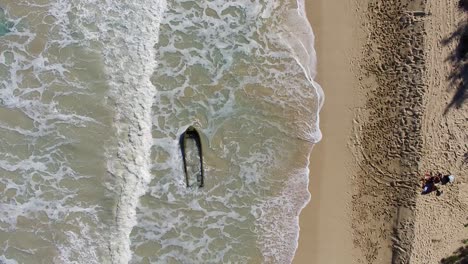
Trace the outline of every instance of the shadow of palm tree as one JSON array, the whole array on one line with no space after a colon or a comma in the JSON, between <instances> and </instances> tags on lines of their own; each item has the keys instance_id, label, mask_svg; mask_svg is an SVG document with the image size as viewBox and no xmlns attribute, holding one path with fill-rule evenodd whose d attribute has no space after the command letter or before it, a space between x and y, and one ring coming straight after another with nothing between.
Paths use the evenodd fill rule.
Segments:
<instances>
[{"instance_id":1,"label":"shadow of palm tree","mask_svg":"<svg viewBox=\"0 0 468 264\"><path fill-rule=\"evenodd\" d=\"M460 9L464 11L468 11L468 0L459 0L459 1L458 5Z\"/></svg>"},{"instance_id":2,"label":"shadow of palm tree","mask_svg":"<svg viewBox=\"0 0 468 264\"><path fill-rule=\"evenodd\" d=\"M443 264L468 264L468 240L464 240L463 243L464 241L465 246L463 246L458 249L454 252L452 256L445 258L442 259L440 263Z\"/></svg>"},{"instance_id":3,"label":"shadow of palm tree","mask_svg":"<svg viewBox=\"0 0 468 264\"><path fill-rule=\"evenodd\" d=\"M450 36L442 40L442 45L446 46L457 41L457 45L447 59L451 63L453 68L451 73L448 78L451 87L455 89L455 93L451 101L444 111L444 116L452 107L460 108L468 97L466 92L468 87L468 20L464 20ZM459 9L468 13L468 0L459 0Z\"/></svg>"}]
</instances>

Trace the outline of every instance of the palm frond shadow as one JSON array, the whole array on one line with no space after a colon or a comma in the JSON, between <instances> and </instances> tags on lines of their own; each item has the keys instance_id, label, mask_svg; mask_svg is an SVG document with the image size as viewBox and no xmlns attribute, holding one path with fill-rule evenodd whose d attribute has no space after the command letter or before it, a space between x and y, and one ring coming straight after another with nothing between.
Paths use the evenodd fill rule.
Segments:
<instances>
[{"instance_id":1,"label":"palm frond shadow","mask_svg":"<svg viewBox=\"0 0 468 264\"><path fill-rule=\"evenodd\" d=\"M446 46L456 41L456 47L448 57L446 61L449 61L452 65L452 71L448 77L448 80L450 84L450 90L456 89L451 101L446 108L444 112L444 116L452 107L461 108L468 96L467 94L468 84L468 20L463 21L453 33L441 41L442 45ZM468 0L459 0L459 8L468 13Z\"/></svg>"},{"instance_id":2,"label":"palm frond shadow","mask_svg":"<svg viewBox=\"0 0 468 264\"><path fill-rule=\"evenodd\" d=\"M446 258L443 258L440 263L443 264L468 264L468 249L467 240L463 241L465 245L456 250L452 255Z\"/></svg>"},{"instance_id":3,"label":"palm frond shadow","mask_svg":"<svg viewBox=\"0 0 468 264\"><path fill-rule=\"evenodd\" d=\"M468 0L459 0L459 1L458 5L460 9L464 11L468 11Z\"/></svg>"}]
</instances>

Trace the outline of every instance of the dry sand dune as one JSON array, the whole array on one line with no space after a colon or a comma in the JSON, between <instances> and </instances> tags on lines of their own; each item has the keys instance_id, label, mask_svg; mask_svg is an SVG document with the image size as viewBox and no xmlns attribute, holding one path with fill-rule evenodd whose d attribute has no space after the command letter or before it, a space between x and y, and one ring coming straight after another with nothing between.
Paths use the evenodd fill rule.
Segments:
<instances>
[{"instance_id":1,"label":"dry sand dune","mask_svg":"<svg viewBox=\"0 0 468 264\"><path fill-rule=\"evenodd\" d=\"M312 152L311 183L312 202L301 215L301 235L295 263L438 263L449 258L467 258L468 247L461 251L468 238L468 113L465 100L468 75L465 54L468 50L468 14L458 9L459 0L391 0L383 1L371 0L359 1L313 0L308 2L308 12L316 35L318 58L318 81L323 87L326 98L322 117L323 140ZM442 195L421 195L420 177L427 172L438 172L456 175L455 183L441 187Z\"/></svg>"}]
</instances>

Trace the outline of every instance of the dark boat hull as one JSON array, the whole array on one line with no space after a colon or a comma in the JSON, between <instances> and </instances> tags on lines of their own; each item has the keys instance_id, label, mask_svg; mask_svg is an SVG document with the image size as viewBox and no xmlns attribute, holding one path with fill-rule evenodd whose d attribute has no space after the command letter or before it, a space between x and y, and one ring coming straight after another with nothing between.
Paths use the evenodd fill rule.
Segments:
<instances>
[{"instance_id":1,"label":"dark boat hull","mask_svg":"<svg viewBox=\"0 0 468 264\"><path fill-rule=\"evenodd\" d=\"M194 187L194 185L200 187L204 187L204 180L203 159L201 142L199 133L194 127L190 126L180 137L180 144L183 161L184 170L186 183L187 187ZM191 168L196 165L193 159L190 160L190 154L194 154L189 152L194 150L198 157L198 162L199 172L195 174ZM197 150L190 149L188 148L193 148L194 145ZM190 144L194 142L196 144ZM191 183L195 181L195 184Z\"/></svg>"}]
</instances>

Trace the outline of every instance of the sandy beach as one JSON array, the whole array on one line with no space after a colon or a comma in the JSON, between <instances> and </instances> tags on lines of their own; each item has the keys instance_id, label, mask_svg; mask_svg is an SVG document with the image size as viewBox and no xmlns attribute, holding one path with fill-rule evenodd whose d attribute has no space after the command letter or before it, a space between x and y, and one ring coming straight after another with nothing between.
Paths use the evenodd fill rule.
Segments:
<instances>
[{"instance_id":1,"label":"sandy beach","mask_svg":"<svg viewBox=\"0 0 468 264\"><path fill-rule=\"evenodd\" d=\"M311 0L306 2L306 11L315 34L315 47L318 59L318 69L317 81L323 88L325 93L325 103L320 114L320 125L323 135L322 141L313 148L311 159L309 189L312 195L311 201L301 214L299 247L295 257L294 263L346 263L351 257L352 244L349 213L350 189L350 179L352 167L352 155L346 147L349 136L351 132L353 115L352 108L357 102L357 90L353 74L351 70L351 55L347 52L355 52L359 48L358 39L353 38L359 25L350 26L356 21L353 13L349 12L350 4L344 4L334 1ZM341 164L335 164L338 159Z\"/></svg>"},{"instance_id":2,"label":"sandy beach","mask_svg":"<svg viewBox=\"0 0 468 264\"><path fill-rule=\"evenodd\" d=\"M311 0L306 3L307 12L316 37L315 47L318 55L318 79L325 93L325 104L320 115L323 140L315 146L311 157L309 189L312 195L311 202L302 212L300 221L301 233L294 263L458 263L445 261L466 259L468 232L468 195L467 172L468 112L463 101L466 96L463 74L467 70L464 63L467 13L458 7L459 1L452 0L406 1L337 1ZM456 182L439 187L443 194L438 196L434 193L422 196L420 178L427 172L456 175Z\"/></svg>"}]
</instances>

